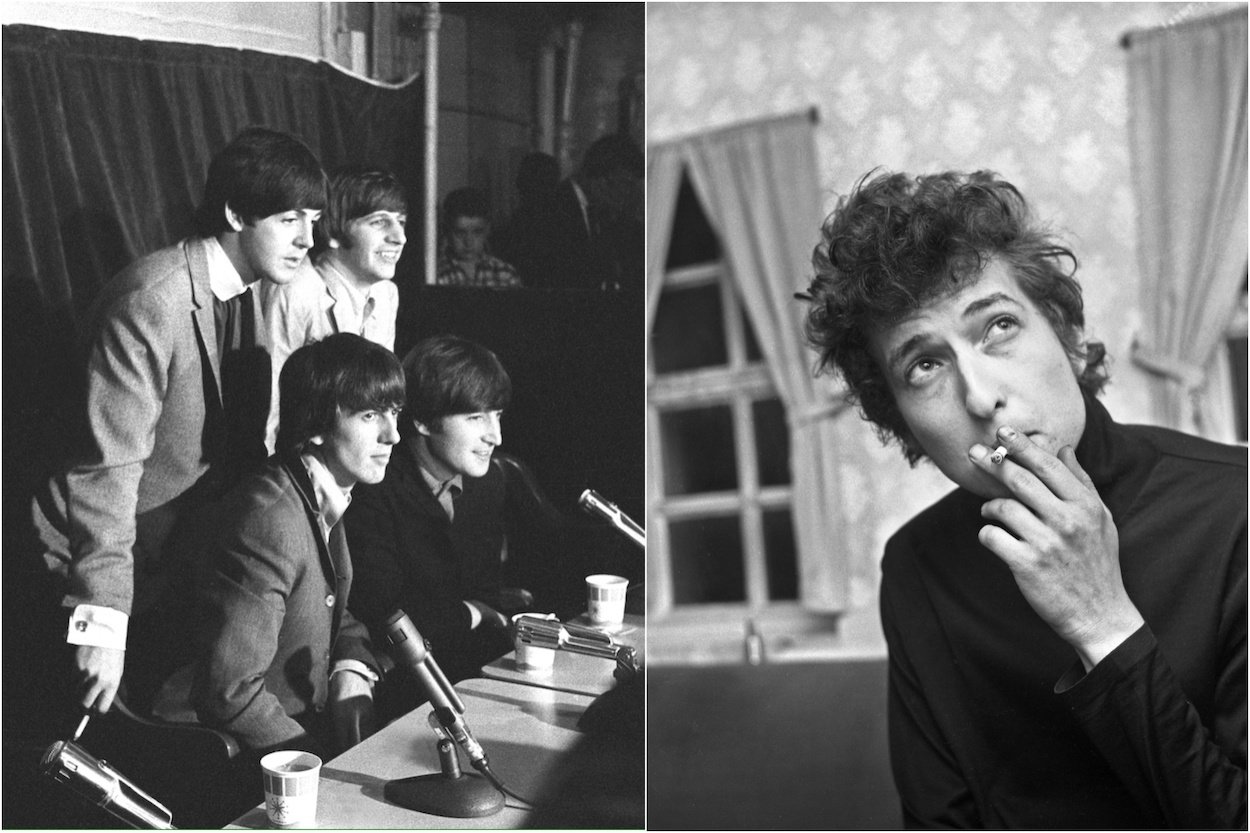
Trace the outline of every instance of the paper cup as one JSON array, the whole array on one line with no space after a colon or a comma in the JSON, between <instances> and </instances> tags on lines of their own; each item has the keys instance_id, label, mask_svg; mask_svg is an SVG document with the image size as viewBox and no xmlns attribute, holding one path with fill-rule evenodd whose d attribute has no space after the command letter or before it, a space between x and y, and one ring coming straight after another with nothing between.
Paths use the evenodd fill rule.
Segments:
<instances>
[{"instance_id":1,"label":"paper cup","mask_svg":"<svg viewBox=\"0 0 1250 833\"><path fill-rule=\"evenodd\" d=\"M523 613L512 616L516 664L519 669L528 673L538 675L549 675L552 671L556 650L549 648L544 648L525 644L516 635L516 623L523 616L534 618L553 620L557 618L553 613L545 615L530 613Z\"/></svg>"},{"instance_id":2,"label":"paper cup","mask_svg":"<svg viewBox=\"0 0 1250 833\"><path fill-rule=\"evenodd\" d=\"M316 817L319 777L322 761L317 755L299 750L283 750L266 754L261 760L265 797L266 812L271 823L280 827L313 827Z\"/></svg>"},{"instance_id":3,"label":"paper cup","mask_svg":"<svg viewBox=\"0 0 1250 833\"><path fill-rule=\"evenodd\" d=\"M623 623L626 593L628 582L626 578L613 575L597 574L588 576L585 580L587 589L588 618L591 623L609 625Z\"/></svg>"}]
</instances>

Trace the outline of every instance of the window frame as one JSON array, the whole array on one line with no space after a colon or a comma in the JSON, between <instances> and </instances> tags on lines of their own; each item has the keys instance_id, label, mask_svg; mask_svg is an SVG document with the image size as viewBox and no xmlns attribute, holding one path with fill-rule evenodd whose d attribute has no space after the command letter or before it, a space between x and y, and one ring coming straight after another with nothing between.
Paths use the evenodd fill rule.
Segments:
<instances>
[{"instance_id":1,"label":"window frame","mask_svg":"<svg viewBox=\"0 0 1250 833\"><path fill-rule=\"evenodd\" d=\"M647 359L647 384L648 464L652 496L649 509L649 544L656 550L649 558L651 614L676 624L708 625L723 633L725 623L761 616L771 620L779 616L787 621L805 617L797 600L770 600L764 529L764 512L781 509L793 513L793 484L761 486L753 409L757 401L779 398L777 388L763 358L749 358L745 304L738 293L728 262L722 257L714 261L666 269L662 291L717 286L721 294L721 312L727 359L726 365L656 375L650 350ZM678 605L672 595L669 521L714 516L739 518L744 558L744 598L743 602ZM663 413L707 406L728 406L733 419L738 489L666 497L660 427Z\"/></svg>"}]
</instances>

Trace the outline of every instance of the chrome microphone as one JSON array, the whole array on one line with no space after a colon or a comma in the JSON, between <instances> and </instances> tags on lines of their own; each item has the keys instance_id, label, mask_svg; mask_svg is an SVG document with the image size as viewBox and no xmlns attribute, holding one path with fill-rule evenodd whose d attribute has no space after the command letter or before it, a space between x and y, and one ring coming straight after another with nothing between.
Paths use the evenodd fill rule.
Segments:
<instances>
[{"instance_id":1,"label":"chrome microphone","mask_svg":"<svg viewBox=\"0 0 1250 833\"><path fill-rule=\"evenodd\" d=\"M42 773L58 783L63 783L86 799L132 827L143 829L173 829L171 812L105 761L96 758L72 740L54 742L44 753L41 763Z\"/></svg>"},{"instance_id":2,"label":"chrome microphone","mask_svg":"<svg viewBox=\"0 0 1250 833\"><path fill-rule=\"evenodd\" d=\"M522 614L515 620L516 636L523 644L613 660L617 663L617 679L625 679L634 675L640 670L635 649L631 647L614 643L611 637L596 629L570 624L561 623L557 620Z\"/></svg>"},{"instance_id":3,"label":"chrome microphone","mask_svg":"<svg viewBox=\"0 0 1250 833\"><path fill-rule=\"evenodd\" d=\"M584 510L605 519L639 546L645 548L646 543L645 531L614 504L604 498L592 489L586 489L579 498L578 505Z\"/></svg>"},{"instance_id":4,"label":"chrome microphone","mask_svg":"<svg viewBox=\"0 0 1250 833\"><path fill-rule=\"evenodd\" d=\"M430 653L423 638L405 612L398 610L388 618L386 628L386 640L395 660L413 672L425 690L433 709L432 714L450 738L462 748L475 768L480 770L488 766L488 759L481 745L472 734L462 716L465 710L464 704Z\"/></svg>"}]
</instances>

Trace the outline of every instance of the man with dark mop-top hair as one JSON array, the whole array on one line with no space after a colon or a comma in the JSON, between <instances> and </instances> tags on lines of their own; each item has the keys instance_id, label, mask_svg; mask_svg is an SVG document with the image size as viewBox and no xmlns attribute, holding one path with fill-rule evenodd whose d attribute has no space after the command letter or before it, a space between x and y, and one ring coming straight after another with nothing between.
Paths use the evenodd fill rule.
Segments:
<instances>
[{"instance_id":1,"label":"man with dark mop-top hair","mask_svg":"<svg viewBox=\"0 0 1250 833\"><path fill-rule=\"evenodd\" d=\"M33 510L43 560L58 586L60 609L46 612L50 623L73 648L74 699L84 708L109 711L126 669L128 681L139 667L180 660L179 645L172 633L184 617L154 618L159 601L177 607L172 590L180 581L175 559L183 553L197 509L229 487L244 470L265 460L264 431L271 385L271 368L253 285L258 281L284 283L293 280L313 242L313 224L326 204L326 177L313 153L295 137L263 128L247 128L236 136L210 163L194 236L137 260L104 285L84 332L85 370L80 439L66 468L35 499Z\"/></svg>"},{"instance_id":2,"label":"man with dark mop-top hair","mask_svg":"<svg viewBox=\"0 0 1250 833\"><path fill-rule=\"evenodd\" d=\"M502 416L511 399L511 379L494 353L478 343L447 334L422 340L403 358L408 400L401 424L403 436L383 483L360 488L345 519L355 567L356 588L351 601L352 612L368 626L376 643L384 638L387 618L398 608L407 612L423 636L429 640L440 665L453 682L473 674L485 664L511 650L508 616L526 608L525 598L503 588L502 550L506 525L504 475L490 460L502 440Z\"/></svg>"},{"instance_id":3,"label":"man with dark mop-top hair","mask_svg":"<svg viewBox=\"0 0 1250 833\"><path fill-rule=\"evenodd\" d=\"M261 753L278 748L301 748L329 757L371 734L373 726L373 688L381 673L365 629L348 611L354 571L342 520L357 485L381 482L399 438L397 422L405 397L403 371L394 353L355 334L340 332L294 352L280 374L282 414L275 454L264 468L243 479L214 512L214 535L208 544L196 585L196 642L199 651L190 698L201 723L231 733L246 750Z\"/></svg>"},{"instance_id":4,"label":"man with dark mop-top hair","mask_svg":"<svg viewBox=\"0 0 1250 833\"><path fill-rule=\"evenodd\" d=\"M277 380L286 358L297 348L338 332L353 332L393 351L400 294L394 282L396 269L406 243L408 204L404 187L392 173L367 166L352 166L337 169L330 174L327 206L314 227L315 243L310 260L291 283L266 284L261 287L262 308L274 363L274 388L266 439L269 450L274 450L278 423Z\"/></svg>"},{"instance_id":5,"label":"man with dark mop-top hair","mask_svg":"<svg viewBox=\"0 0 1250 833\"><path fill-rule=\"evenodd\" d=\"M1247 452L1156 427L1117 424L1095 397L1107 380L1103 345L1086 339L1075 256L1033 221L1021 193L993 173L866 176L825 222L808 294L807 332L824 368L836 368L883 440L898 443L912 464L927 458L959 487L907 523L886 545L880 605L889 651L889 719L892 765L908 827L1107 828L1246 828L1246 568Z\"/></svg>"}]
</instances>

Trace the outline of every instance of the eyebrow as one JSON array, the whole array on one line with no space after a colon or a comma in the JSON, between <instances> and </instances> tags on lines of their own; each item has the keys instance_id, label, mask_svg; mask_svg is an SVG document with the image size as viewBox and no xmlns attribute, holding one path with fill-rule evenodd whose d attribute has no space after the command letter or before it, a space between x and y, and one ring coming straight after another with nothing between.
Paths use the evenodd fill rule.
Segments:
<instances>
[{"instance_id":1,"label":"eyebrow","mask_svg":"<svg viewBox=\"0 0 1250 833\"><path fill-rule=\"evenodd\" d=\"M961 318L965 320L975 316L987 309L1001 303L1007 303L1017 307L1021 306L1019 302L1008 294L1001 292L996 292L973 301L962 311ZM919 333L909 338L887 355L887 368L893 372L897 367L916 347L929 339L930 335L926 333Z\"/></svg>"}]
</instances>

